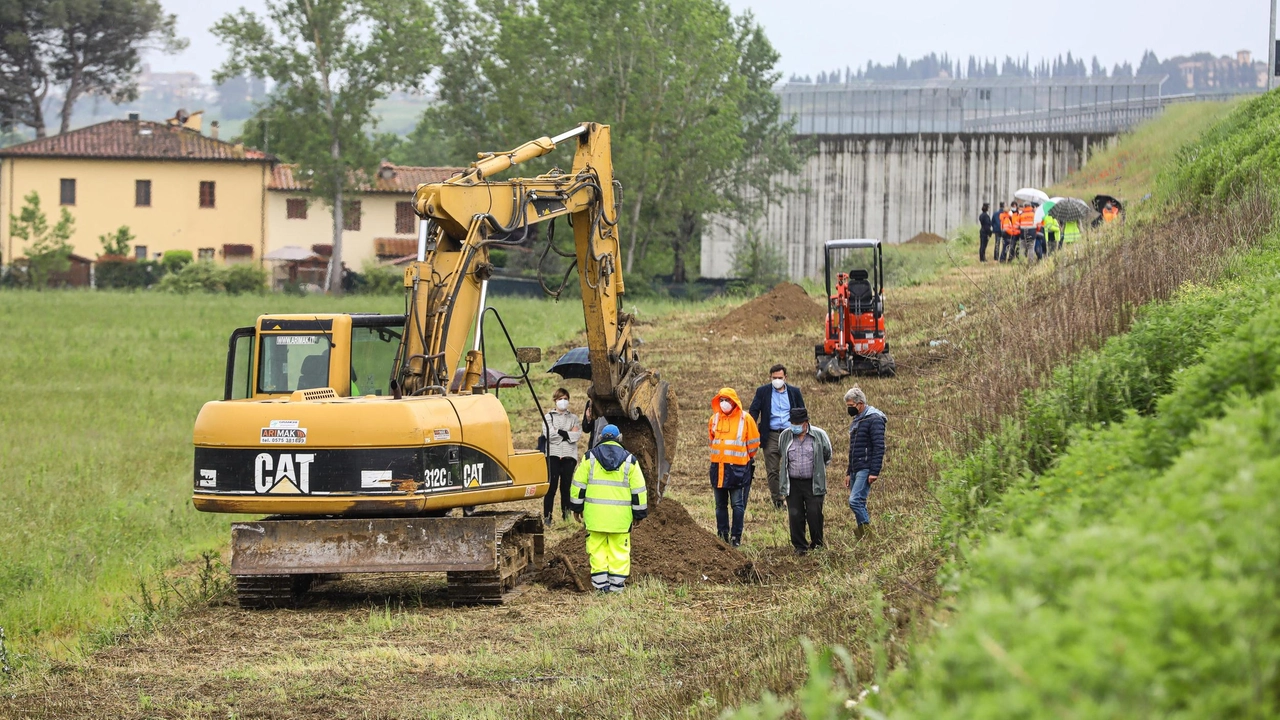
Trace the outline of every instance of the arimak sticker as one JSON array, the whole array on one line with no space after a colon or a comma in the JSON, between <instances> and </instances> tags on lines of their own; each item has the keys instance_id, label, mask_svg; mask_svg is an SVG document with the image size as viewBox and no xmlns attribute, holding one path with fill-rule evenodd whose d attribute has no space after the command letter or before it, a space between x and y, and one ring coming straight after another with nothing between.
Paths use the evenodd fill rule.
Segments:
<instances>
[{"instance_id":1,"label":"arimak sticker","mask_svg":"<svg viewBox=\"0 0 1280 720\"><path fill-rule=\"evenodd\" d=\"M435 441L450 440L451 438L451 431L447 428L438 428L433 431L433 436Z\"/></svg>"},{"instance_id":2,"label":"arimak sticker","mask_svg":"<svg viewBox=\"0 0 1280 720\"><path fill-rule=\"evenodd\" d=\"M260 444L306 444L307 440L307 430L304 428L290 427L270 427L261 429Z\"/></svg>"},{"instance_id":3,"label":"arimak sticker","mask_svg":"<svg viewBox=\"0 0 1280 720\"><path fill-rule=\"evenodd\" d=\"M533 497L536 493L536 486L529 486L525 488L525 497Z\"/></svg>"},{"instance_id":4,"label":"arimak sticker","mask_svg":"<svg viewBox=\"0 0 1280 720\"><path fill-rule=\"evenodd\" d=\"M275 343L278 345L313 345L318 343L319 337L315 335L284 335L275 337Z\"/></svg>"},{"instance_id":5,"label":"arimak sticker","mask_svg":"<svg viewBox=\"0 0 1280 720\"><path fill-rule=\"evenodd\" d=\"M295 420L271 420L269 424L269 428L299 428L299 421Z\"/></svg>"},{"instance_id":6,"label":"arimak sticker","mask_svg":"<svg viewBox=\"0 0 1280 720\"><path fill-rule=\"evenodd\" d=\"M216 479L217 471L214 469L201 469L198 485L203 488L212 488L216 487Z\"/></svg>"}]
</instances>

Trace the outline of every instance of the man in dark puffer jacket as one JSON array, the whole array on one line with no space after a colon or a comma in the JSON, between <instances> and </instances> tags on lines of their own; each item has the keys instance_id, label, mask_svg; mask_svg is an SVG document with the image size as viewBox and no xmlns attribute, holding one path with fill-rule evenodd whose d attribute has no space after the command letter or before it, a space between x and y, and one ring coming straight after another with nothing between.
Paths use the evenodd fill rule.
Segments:
<instances>
[{"instance_id":1,"label":"man in dark puffer jacket","mask_svg":"<svg viewBox=\"0 0 1280 720\"><path fill-rule=\"evenodd\" d=\"M848 463L845 483L851 490L849 505L857 520L856 536L860 539L869 532L870 517L866 505L871 485L875 483L881 471L885 448L884 436L886 420L884 413L867 404L865 393L856 385L846 393L845 400L849 413L853 418L850 428L850 439Z\"/></svg>"}]
</instances>

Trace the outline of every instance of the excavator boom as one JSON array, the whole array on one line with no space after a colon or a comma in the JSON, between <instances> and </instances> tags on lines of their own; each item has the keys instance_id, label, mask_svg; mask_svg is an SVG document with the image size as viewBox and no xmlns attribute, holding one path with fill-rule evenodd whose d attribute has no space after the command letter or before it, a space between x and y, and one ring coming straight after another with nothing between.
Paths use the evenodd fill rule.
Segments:
<instances>
[{"instance_id":1,"label":"excavator boom","mask_svg":"<svg viewBox=\"0 0 1280 720\"><path fill-rule=\"evenodd\" d=\"M484 153L463 173L443 182L423 185L415 193L414 208L421 219L418 259L405 272L410 309L397 375L405 393L441 392L448 384L453 370L466 361L465 392L483 376L479 319L483 314L492 265L487 261L490 248L526 243L533 225L552 223L563 216L571 223L591 367L590 397L598 416L606 417L623 430L624 443L640 460L655 497L660 496L670 469L668 439L676 430L675 410L667 383L640 363L630 316L621 309L625 287L621 269L618 224L620 189L613 176L609 126L585 122L568 132L528 142L509 152ZM567 172L556 170L533 178L498 180L492 178L519 164L546 155L568 141L576 144L572 168Z\"/></svg>"}]
</instances>

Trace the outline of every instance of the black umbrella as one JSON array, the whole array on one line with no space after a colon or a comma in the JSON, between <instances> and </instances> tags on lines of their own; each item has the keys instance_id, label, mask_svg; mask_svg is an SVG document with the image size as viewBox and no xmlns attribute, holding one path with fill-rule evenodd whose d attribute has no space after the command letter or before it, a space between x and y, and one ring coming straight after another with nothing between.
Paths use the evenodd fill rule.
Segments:
<instances>
[{"instance_id":1,"label":"black umbrella","mask_svg":"<svg viewBox=\"0 0 1280 720\"><path fill-rule=\"evenodd\" d=\"M1076 198L1064 198L1056 203L1049 211L1049 215L1062 222L1083 221L1095 213L1083 200Z\"/></svg>"},{"instance_id":2,"label":"black umbrella","mask_svg":"<svg viewBox=\"0 0 1280 720\"><path fill-rule=\"evenodd\" d=\"M523 381L522 377L509 375L499 370L492 368L487 368L486 373L487 380L486 387L497 389L515 387L519 386ZM465 370L460 367L456 373L451 384L450 392L460 392Z\"/></svg>"},{"instance_id":3,"label":"black umbrella","mask_svg":"<svg viewBox=\"0 0 1280 720\"><path fill-rule=\"evenodd\" d=\"M568 351L549 368L549 372L555 373L566 379L579 379L590 380L592 376L589 354L589 349L585 347L579 347Z\"/></svg>"},{"instance_id":4,"label":"black umbrella","mask_svg":"<svg viewBox=\"0 0 1280 720\"><path fill-rule=\"evenodd\" d=\"M1123 211L1124 207L1122 203L1115 197L1103 194L1097 194L1093 199L1092 203L1093 209L1100 213L1108 202L1112 204L1116 209Z\"/></svg>"}]
</instances>

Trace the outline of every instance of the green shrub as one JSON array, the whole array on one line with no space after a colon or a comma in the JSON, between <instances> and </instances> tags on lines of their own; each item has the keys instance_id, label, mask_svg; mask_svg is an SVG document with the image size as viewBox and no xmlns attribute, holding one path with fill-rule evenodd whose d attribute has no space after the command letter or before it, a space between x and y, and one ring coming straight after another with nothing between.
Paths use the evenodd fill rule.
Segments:
<instances>
[{"instance_id":1,"label":"green shrub","mask_svg":"<svg viewBox=\"0 0 1280 720\"><path fill-rule=\"evenodd\" d=\"M256 264L242 263L229 266L225 273L224 286L227 293L235 295L245 293L265 293L268 276L267 270Z\"/></svg>"},{"instance_id":2,"label":"green shrub","mask_svg":"<svg viewBox=\"0 0 1280 720\"><path fill-rule=\"evenodd\" d=\"M227 269L216 265L210 262L196 262L187 265L177 272L166 274L157 286L161 291L183 294L202 291L207 292L221 292L225 289L228 273Z\"/></svg>"},{"instance_id":3,"label":"green shrub","mask_svg":"<svg viewBox=\"0 0 1280 720\"><path fill-rule=\"evenodd\" d=\"M178 272L193 262L193 255L191 251L187 250L169 250L165 251L160 261L167 273L174 273Z\"/></svg>"},{"instance_id":4,"label":"green shrub","mask_svg":"<svg viewBox=\"0 0 1280 720\"><path fill-rule=\"evenodd\" d=\"M390 268L367 261L363 266L358 281L353 289L353 293L373 295L399 295L404 293L404 273L395 268Z\"/></svg>"},{"instance_id":5,"label":"green shrub","mask_svg":"<svg viewBox=\"0 0 1280 720\"><path fill-rule=\"evenodd\" d=\"M138 261L131 258L117 257L102 257L94 265L95 286L100 289L145 289L157 283L164 275L163 265L152 261Z\"/></svg>"}]
</instances>

